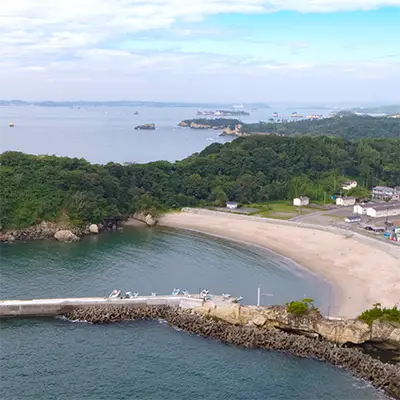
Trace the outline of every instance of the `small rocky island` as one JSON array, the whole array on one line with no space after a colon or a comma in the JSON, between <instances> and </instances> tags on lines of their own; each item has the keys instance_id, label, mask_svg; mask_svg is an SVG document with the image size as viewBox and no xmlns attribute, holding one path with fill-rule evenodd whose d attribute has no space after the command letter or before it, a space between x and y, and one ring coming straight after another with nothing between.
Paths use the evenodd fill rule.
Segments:
<instances>
[{"instance_id":1,"label":"small rocky island","mask_svg":"<svg viewBox=\"0 0 400 400\"><path fill-rule=\"evenodd\" d=\"M154 123L148 123L144 124L135 126L134 130L155 130L156 128Z\"/></svg>"},{"instance_id":2,"label":"small rocky island","mask_svg":"<svg viewBox=\"0 0 400 400\"><path fill-rule=\"evenodd\" d=\"M229 127L233 128L241 122L237 119L219 118L212 119L206 118L196 118L194 119L190 119L181 121L177 126L184 127L188 127L192 129L224 129Z\"/></svg>"},{"instance_id":3,"label":"small rocky island","mask_svg":"<svg viewBox=\"0 0 400 400\"><path fill-rule=\"evenodd\" d=\"M199 118L195 119L182 120L177 126L195 129L208 129L221 130L220 136L234 136L238 137L254 135L265 135L276 134L281 136L282 135L274 131L274 125L260 121L259 123L246 124L237 119L221 118Z\"/></svg>"}]
</instances>

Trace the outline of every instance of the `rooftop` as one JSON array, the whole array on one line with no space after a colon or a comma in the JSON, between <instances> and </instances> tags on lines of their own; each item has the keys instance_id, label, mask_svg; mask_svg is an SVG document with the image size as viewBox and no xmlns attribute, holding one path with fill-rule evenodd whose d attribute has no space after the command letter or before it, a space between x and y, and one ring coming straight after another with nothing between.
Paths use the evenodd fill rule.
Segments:
<instances>
[{"instance_id":1,"label":"rooftop","mask_svg":"<svg viewBox=\"0 0 400 400\"><path fill-rule=\"evenodd\" d=\"M384 186L377 186L372 188L374 189L372 190L380 190L378 191L386 190L393 191L394 189L395 188Z\"/></svg>"},{"instance_id":2,"label":"rooftop","mask_svg":"<svg viewBox=\"0 0 400 400\"><path fill-rule=\"evenodd\" d=\"M393 203L379 204L374 206L368 207L376 210L380 210L393 209L400 209L400 202L397 202Z\"/></svg>"}]
</instances>

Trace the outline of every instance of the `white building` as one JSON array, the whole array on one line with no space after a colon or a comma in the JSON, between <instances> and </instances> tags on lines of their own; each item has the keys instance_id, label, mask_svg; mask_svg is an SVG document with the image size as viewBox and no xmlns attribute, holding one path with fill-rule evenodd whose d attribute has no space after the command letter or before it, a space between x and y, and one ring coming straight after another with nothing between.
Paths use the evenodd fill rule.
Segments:
<instances>
[{"instance_id":1,"label":"white building","mask_svg":"<svg viewBox=\"0 0 400 400\"><path fill-rule=\"evenodd\" d=\"M237 209L238 207L238 203L234 202L227 202L226 205L227 208L232 209Z\"/></svg>"},{"instance_id":2,"label":"white building","mask_svg":"<svg viewBox=\"0 0 400 400\"><path fill-rule=\"evenodd\" d=\"M359 223L361 221L361 217L359 216L349 216L345 218L345 222L350 223Z\"/></svg>"},{"instance_id":3,"label":"white building","mask_svg":"<svg viewBox=\"0 0 400 400\"><path fill-rule=\"evenodd\" d=\"M398 200L400 196L400 187L395 187L395 188L383 186L377 186L373 188L372 193L373 198L382 199L389 199Z\"/></svg>"},{"instance_id":4,"label":"white building","mask_svg":"<svg viewBox=\"0 0 400 400\"><path fill-rule=\"evenodd\" d=\"M373 205L366 203L368 204L360 205L362 204L357 204L353 206L353 213L361 215L366 215L367 213L367 209Z\"/></svg>"},{"instance_id":5,"label":"white building","mask_svg":"<svg viewBox=\"0 0 400 400\"><path fill-rule=\"evenodd\" d=\"M347 197L337 197L336 200L336 205L343 206L350 206L354 205L356 201L355 197L351 196Z\"/></svg>"},{"instance_id":6,"label":"white building","mask_svg":"<svg viewBox=\"0 0 400 400\"><path fill-rule=\"evenodd\" d=\"M400 215L400 202L395 202L397 203L389 203L381 204L369 207L367 210L367 215L371 217L388 217Z\"/></svg>"},{"instance_id":7,"label":"white building","mask_svg":"<svg viewBox=\"0 0 400 400\"><path fill-rule=\"evenodd\" d=\"M294 206L305 206L309 205L310 200L309 198L305 196L302 196L298 198L294 198L293 203Z\"/></svg>"},{"instance_id":8,"label":"white building","mask_svg":"<svg viewBox=\"0 0 400 400\"><path fill-rule=\"evenodd\" d=\"M342 184L342 189L345 190L349 190L353 188L357 187L357 181L347 181Z\"/></svg>"}]
</instances>

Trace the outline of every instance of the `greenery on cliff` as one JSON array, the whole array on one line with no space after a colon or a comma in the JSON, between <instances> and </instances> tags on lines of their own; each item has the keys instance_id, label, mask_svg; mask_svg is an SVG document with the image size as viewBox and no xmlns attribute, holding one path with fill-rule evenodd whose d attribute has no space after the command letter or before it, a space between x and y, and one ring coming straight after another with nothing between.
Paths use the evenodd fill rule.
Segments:
<instances>
[{"instance_id":1,"label":"greenery on cliff","mask_svg":"<svg viewBox=\"0 0 400 400\"><path fill-rule=\"evenodd\" d=\"M356 142L322 136L282 137L274 135L239 138L231 143L210 145L200 153L174 163L162 161L145 164L119 164L93 165L82 159L51 156L36 156L15 152L7 152L0 155L0 229L22 228L46 220L69 218L73 224L101 222L105 216L127 215L137 210L176 208L186 206L222 205L227 200L249 203L260 203L267 200L290 199L295 196L308 195L314 200L323 200L325 191L328 195L346 178L356 178L360 185L370 188L377 184L400 185L400 139L367 139Z\"/></svg>"},{"instance_id":2,"label":"greenery on cliff","mask_svg":"<svg viewBox=\"0 0 400 400\"><path fill-rule=\"evenodd\" d=\"M396 324L400 324L400 309L395 306L392 308L388 308L382 307L380 303L373 304L373 308L364 311L358 318L359 319L371 325L374 321L378 320Z\"/></svg>"},{"instance_id":3,"label":"greenery on cliff","mask_svg":"<svg viewBox=\"0 0 400 400\"><path fill-rule=\"evenodd\" d=\"M318 308L316 308L314 304L314 300L311 298L305 298L301 301L292 301L288 303L286 303L286 308L287 312L297 317L302 317L308 314L312 311L315 312L319 312Z\"/></svg>"}]
</instances>

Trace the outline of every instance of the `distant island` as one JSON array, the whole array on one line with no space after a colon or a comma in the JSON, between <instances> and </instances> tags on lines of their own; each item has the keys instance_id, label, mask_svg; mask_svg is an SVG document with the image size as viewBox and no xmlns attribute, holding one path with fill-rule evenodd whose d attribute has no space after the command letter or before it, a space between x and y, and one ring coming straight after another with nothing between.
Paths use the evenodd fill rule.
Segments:
<instances>
[{"instance_id":1,"label":"distant island","mask_svg":"<svg viewBox=\"0 0 400 400\"><path fill-rule=\"evenodd\" d=\"M0 106L28 106L51 107L68 107L72 108L91 107L182 107L210 109L220 109L222 110L236 107L231 103L224 103L180 102L169 102L147 101L131 101L127 100L111 101L84 101L80 100L74 101L53 101L49 100L45 101L25 101L16 99L18 100L0 100ZM269 105L262 103L246 103L246 107L250 108L267 109L271 107Z\"/></svg>"},{"instance_id":2,"label":"distant island","mask_svg":"<svg viewBox=\"0 0 400 400\"><path fill-rule=\"evenodd\" d=\"M138 130L155 130L156 128L154 123L148 123L146 124L138 125L133 129Z\"/></svg>"},{"instance_id":3,"label":"distant island","mask_svg":"<svg viewBox=\"0 0 400 400\"><path fill-rule=\"evenodd\" d=\"M234 129L236 125L241 123L241 121L237 119L221 118L210 119L206 118L196 118L194 119L189 119L181 121L177 126L184 127L188 127L192 129L221 129L228 128Z\"/></svg>"},{"instance_id":4,"label":"distant island","mask_svg":"<svg viewBox=\"0 0 400 400\"><path fill-rule=\"evenodd\" d=\"M398 105L385 105L381 106L365 107L358 107L350 110L356 113L369 114L385 114L389 115L394 114L400 114L400 104L396 104Z\"/></svg>"},{"instance_id":5,"label":"distant island","mask_svg":"<svg viewBox=\"0 0 400 400\"><path fill-rule=\"evenodd\" d=\"M248 116L251 114L250 113L240 110L217 110L215 111L199 111L198 110L197 115L206 116L218 116L216 117L225 116Z\"/></svg>"}]
</instances>

